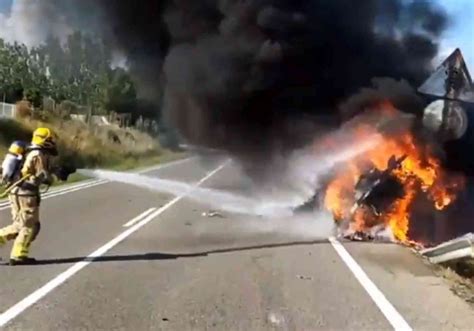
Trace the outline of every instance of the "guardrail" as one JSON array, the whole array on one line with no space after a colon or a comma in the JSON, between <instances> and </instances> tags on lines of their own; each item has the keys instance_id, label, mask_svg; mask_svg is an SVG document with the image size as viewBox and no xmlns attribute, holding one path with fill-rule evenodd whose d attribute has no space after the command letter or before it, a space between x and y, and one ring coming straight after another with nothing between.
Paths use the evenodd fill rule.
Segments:
<instances>
[{"instance_id":1,"label":"guardrail","mask_svg":"<svg viewBox=\"0 0 474 331\"><path fill-rule=\"evenodd\" d=\"M463 236L441 244L435 247L423 250L420 252L423 256L427 257L430 262L436 264L456 261L468 259L474 259L474 233L469 233Z\"/></svg>"},{"instance_id":2,"label":"guardrail","mask_svg":"<svg viewBox=\"0 0 474 331\"><path fill-rule=\"evenodd\" d=\"M0 102L0 118L14 118L15 116L15 105L13 104L11 104Z\"/></svg>"}]
</instances>

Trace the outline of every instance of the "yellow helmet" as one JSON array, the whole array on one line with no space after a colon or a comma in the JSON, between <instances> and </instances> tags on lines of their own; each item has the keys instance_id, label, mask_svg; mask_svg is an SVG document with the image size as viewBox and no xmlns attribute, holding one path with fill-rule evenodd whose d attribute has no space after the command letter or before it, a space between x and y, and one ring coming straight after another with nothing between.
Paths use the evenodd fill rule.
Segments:
<instances>
[{"instance_id":1,"label":"yellow helmet","mask_svg":"<svg viewBox=\"0 0 474 331\"><path fill-rule=\"evenodd\" d=\"M47 128L37 128L33 133L32 142L30 142L34 145L47 149L55 149L56 147L56 137L54 133L49 129Z\"/></svg>"},{"instance_id":2,"label":"yellow helmet","mask_svg":"<svg viewBox=\"0 0 474 331\"><path fill-rule=\"evenodd\" d=\"M25 153L27 146L27 145L25 142L21 141L14 141L10 146L8 150L9 153L18 156L22 155Z\"/></svg>"}]
</instances>

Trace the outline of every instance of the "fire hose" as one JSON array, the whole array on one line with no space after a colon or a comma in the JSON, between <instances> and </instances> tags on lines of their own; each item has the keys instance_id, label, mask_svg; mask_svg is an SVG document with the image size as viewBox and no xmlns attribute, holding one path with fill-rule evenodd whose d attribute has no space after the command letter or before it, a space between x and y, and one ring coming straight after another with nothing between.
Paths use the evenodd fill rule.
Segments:
<instances>
[{"instance_id":1,"label":"fire hose","mask_svg":"<svg viewBox=\"0 0 474 331\"><path fill-rule=\"evenodd\" d=\"M8 196L8 195L14 188L18 186L32 175L28 174L27 174L20 179L9 186L8 185L2 194L0 194L0 198L4 198Z\"/></svg>"},{"instance_id":2,"label":"fire hose","mask_svg":"<svg viewBox=\"0 0 474 331\"><path fill-rule=\"evenodd\" d=\"M67 181L68 178L70 174L74 173L76 171L75 167L58 167L53 170L53 174L60 180L63 181ZM0 194L0 199L3 198L7 197L10 192L16 187L17 187L30 177L32 176L31 174L27 174L17 181L12 184L6 188L4 192ZM49 189L51 185L49 184L43 184L44 187L45 185L45 189L40 191L41 194L43 194L50 190Z\"/></svg>"}]
</instances>

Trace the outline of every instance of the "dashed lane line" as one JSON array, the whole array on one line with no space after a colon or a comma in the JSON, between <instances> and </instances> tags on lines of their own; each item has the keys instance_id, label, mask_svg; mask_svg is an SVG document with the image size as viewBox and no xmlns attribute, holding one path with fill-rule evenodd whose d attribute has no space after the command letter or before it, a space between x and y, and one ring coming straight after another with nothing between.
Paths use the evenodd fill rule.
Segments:
<instances>
[{"instance_id":1,"label":"dashed lane line","mask_svg":"<svg viewBox=\"0 0 474 331\"><path fill-rule=\"evenodd\" d=\"M65 271L61 273L44 285L8 309L0 315L0 327L4 326L15 318L27 309L32 306L48 294L61 285L74 275L87 266L95 259L103 255L108 251L154 219L168 209L185 197L189 192L176 197L160 208L156 210L130 227L119 235L89 255L87 258L80 262L76 263ZM230 161L228 160L202 178L195 186L199 186L226 166Z\"/></svg>"}]
</instances>

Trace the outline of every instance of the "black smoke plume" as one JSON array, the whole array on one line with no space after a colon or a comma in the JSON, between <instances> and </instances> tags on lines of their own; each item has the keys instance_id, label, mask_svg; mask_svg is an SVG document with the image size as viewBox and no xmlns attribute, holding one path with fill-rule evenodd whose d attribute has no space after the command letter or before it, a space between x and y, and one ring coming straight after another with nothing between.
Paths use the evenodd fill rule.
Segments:
<instances>
[{"instance_id":1,"label":"black smoke plume","mask_svg":"<svg viewBox=\"0 0 474 331\"><path fill-rule=\"evenodd\" d=\"M308 134L317 134L317 126L300 127L299 120L303 114L316 116L317 124L324 124L328 115L339 120L353 114L358 109L347 110L347 102L342 113L338 112L338 105L362 87L369 85L372 78L380 76L402 79L416 85L428 76L432 59L437 53L436 37L441 33L446 22L444 14L426 2L393 0L352 2L348 0L326 1L281 0L241 1L221 1L174 1L165 15L173 43L165 61L164 70L167 83L165 94L165 110L170 119L191 142L224 149L241 156L266 160L274 154L280 154L306 143ZM399 92L392 91L392 101L398 106L409 104L411 108L419 102L412 91L402 83L393 85Z\"/></svg>"},{"instance_id":2,"label":"black smoke plume","mask_svg":"<svg viewBox=\"0 0 474 331\"><path fill-rule=\"evenodd\" d=\"M318 133L332 121L337 122L354 115L366 101L358 99L355 109L348 101L339 107L342 102L362 88L370 85L373 77L390 77L396 80L404 79L407 83L392 84L399 92L389 92L388 97L400 108L407 104L411 108L418 107L419 101L411 98L415 93L404 94L409 84L416 86L429 75L431 61L437 53L437 40L447 23L444 13L429 1L407 0L215 0L67 1L49 0L66 11L94 12L100 19L100 32L128 57L131 71L142 93L162 108L166 119L170 121L190 143L226 150L244 159L268 161L272 155L284 153L308 142L308 137Z\"/></svg>"}]
</instances>

